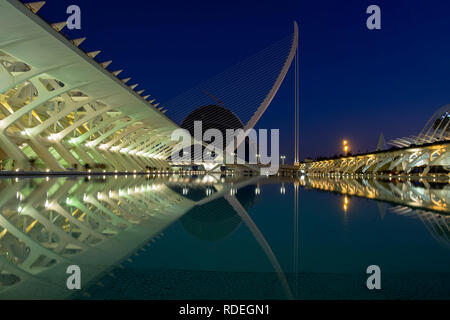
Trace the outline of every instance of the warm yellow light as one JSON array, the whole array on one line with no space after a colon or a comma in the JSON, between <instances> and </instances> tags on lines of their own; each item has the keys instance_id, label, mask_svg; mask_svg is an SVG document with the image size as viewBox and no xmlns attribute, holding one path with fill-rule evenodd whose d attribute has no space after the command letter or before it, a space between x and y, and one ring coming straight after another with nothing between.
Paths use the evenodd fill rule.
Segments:
<instances>
[{"instance_id":1,"label":"warm yellow light","mask_svg":"<svg viewBox=\"0 0 450 320\"><path fill-rule=\"evenodd\" d=\"M349 145L348 140L344 139L343 141L342 139L343 149L345 153L348 153L350 148Z\"/></svg>"},{"instance_id":2,"label":"warm yellow light","mask_svg":"<svg viewBox=\"0 0 450 320\"><path fill-rule=\"evenodd\" d=\"M346 195L344 198L343 209L343 211L346 212L348 211L349 201L348 197Z\"/></svg>"},{"instance_id":3,"label":"warm yellow light","mask_svg":"<svg viewBox=\"0 0 450 320\"><path fill-rule=\"evenodd\" d=\"M29 233L32 228L37 224L38 220L34 220L26 229L26 233Z\"/></svg>"}]
</instances>

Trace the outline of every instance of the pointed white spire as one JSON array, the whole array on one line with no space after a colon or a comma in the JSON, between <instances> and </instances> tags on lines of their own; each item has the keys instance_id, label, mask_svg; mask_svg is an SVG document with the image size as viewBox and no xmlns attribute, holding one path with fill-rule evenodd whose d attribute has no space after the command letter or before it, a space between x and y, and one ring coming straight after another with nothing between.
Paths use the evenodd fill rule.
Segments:
<instances>
[{"instance_id":1,"label":"pointed white spire","mask_svg":"<svg viewBox=\"0 0 450 320\"><path fill-rule=\"evenodd\" d=\"M112 60L111 60L101 63L101 65L103 68L107 68L112 62Z\"/></svg>"},{"instance_id":2,"label":"pointed white spire","mask_svg":"<svg viewBox=\"0 0 450 320\"><path fill-rule=\"evenodd\" d=\"M44 1L39 1L37 2L33 2L25 3L24 5L29 9L35 14L37 13L46 2Z\"/></svg>"},{"instance_id":3,"label":"pointed white spire","mask_svg":"<svg viewBox=\"0 0 450 320\"><path fill-rule=\"evenodd\" d=\"M51 24L51 27L55 29L55 30L59 32L66 26L67 22L68 21L64 21L64 22L55 23Z\"/></svg>"},{"instance_id":4,"label":"pointed white spire","mask_svg":"<svg viewBox=\"0 0 450 320\"><path fill-rule=\"evenodd\" d=\"M376 151L381 151L386 149L386 144L383 133L381 131L379 138Z\"/></svg>"},{"instance_id":5,"label":"pointed white spire","mask_svg":"<svg viewBox=\"0 0 450 320\"><path fill-rule=\"evenodd\" d=\"M157 103L153 105L155 106L153 107L157 107L160 103ZM158 109L158 110L162 109L162 107Z\"/></svg>"},{"instance_id":6,"label":"pointed white spire","mask_svg":"<svg viewBox=\"0 0 450 320\"><path fill-rule=\"evenodd\" d=\"M124 83L126 83L132 78L128 77L130 78L127 78L120 80Z\"/></svg>"},{"instance_id":7,"label":"pointed white spire","mask_svg":"<svg viewBox=\"0 0 450 320\"><path fill-rule=\"evenodd\" d=\"M92 58L95 58L101 51L100 50L96 51L88 52L87 55Z\"/></svg>"},{"instance_id":8,"label":"pointed white spire","mask_svg":"<svg viewBox=\"0 0 450 320\"><path fill-rule=\"evenodd\" d=\"M85 39L86 41L86 37L82 37L84 38L80 38L71 40L71 41L74 45L78 47Z\"/></svg>"},{"instance_id":9,"label":"pointed white spire","mask_svg":"<svg viewBox=\"0 0 450 320\"><path fill-rule=\"evenodd\" d=\"M141 91L137 91L136 93L140 95L146 90L139 90Z\"/></svg>"},{"instance_id":10,"label":"pointed white spire","mask_svg":"<svg viewBox=\"0 0 450 320\"><path fill-rule=\"evenodd\" d=\"M124 70L121 70L123 69L119 70L113 72L111 73L115 76L117 76Z\"/></svg>"},{"instance_id":11,"label":"pointed white spire","mask_svg":"<svg viewBox=\"0 0 450 320\"><path fill-rule=\"evenodd\" d=\"M148 102L152 103L157 100L153 99Z\"/></svg>"},{"instance_id":12,"label":"pointed white spire","mask_svg":"<svg viewBox=\"0 0 450 320\"><path fill-rule=\"evenodd\" d=\"M149 97L151 96L149 95L147 95L142 98L145 100Z\"/></svg>"},{"instance_id":13,"label":"pointed white spire","mask_svg":"<svg viewBox=\"0 0 450 320\"><path fill-rule=\"evenodd\" d=\"M166 109L162 111L162 113L166 113L167 109Z\"/></svg>"},{"instance_id":14,"label":"pointed white spire","mask_svg":"<svg viewBox=\"0 0 450 320\"><path fill-rule=\"evenodd\" d=\"M137 83L135 84L130 86L130 88L134 90L139 84Z\"/></svg>"}]
</instances>

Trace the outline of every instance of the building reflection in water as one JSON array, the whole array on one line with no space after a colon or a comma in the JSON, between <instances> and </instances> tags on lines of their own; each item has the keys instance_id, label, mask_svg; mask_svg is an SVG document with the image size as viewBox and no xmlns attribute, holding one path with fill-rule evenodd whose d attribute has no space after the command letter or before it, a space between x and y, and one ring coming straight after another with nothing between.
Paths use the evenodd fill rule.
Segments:
<instances>
[{"instance_id":1,"label":"building reflection in water","mask_svg":"<svg viewBox=\"0 0 450 320\"><path fill-rule=\"evenodd\" d=\"M268 242L248 213L261 196L263 184L275 184L280 186L281 196L286 193L285 183L294 184L294 254L293 258L294 270L298 271L299 186L343 194L343 211L348 212L352 195L389 203L390 209L394 213L420 219L435 239L446 246L450 244L449 213L450 190L448 184L429 184L425 182L342 179L330 179L323 177L292 179L257 177L231 177L209 176L194 177L180 176L92 176L85 179L76 178L0 179L0 297L9 299L18 298L34 298L59 299L69 297L73 293L66 288L66 268L70 265L79 265L82 270L82 286L87 285L131 257L148 244L161 236L164 229L178 220L187 232L200 239L212 242L232 235L241 224L248 228L270 262L288 298L293 297L289 284L277 259ZM297 290L296 279L294 277L294 286Z\"/></svg>"},{"instance_id":2,"label":"building reflection in water","mask_svg":"<svg viewBox=\"0 0 450 320\"><path fill-rule=\"evenodd\" d=\"M192 209L180 219L180 221L184 229L190 234L199 239L213 242L231 235L236 230L237 230L242 221L238 214L229 203L226 199L222 197L200 206L197 206ZM258 198L255 194L255 187L252 185L248 185L238 190L235 196L237 199L246 210L250 209ZM194 189L192 193L193 194L200 191Z\"/></svg>"},{"instance_id":3,"label":"building reflection in water","mask_svg":"<svg viewBox=\"0 0 450 320\"><path fill-rule=\"evenodd\" d=\"M379 201L379 207L382 218L384 215L384 207L381 202L389 203L389 210L394 213L418 219L424 224L426 228L435 240L445 246L450 248L450 184L443 182L435 182L431 183L424 180L398 179L376 179L332 178L321 176L307 177L303 176L300 180L301 185L306 188L338 193L343 195L343 203L342 207L345 213L349 210L351 196L360 197Z\"/></svg>"},{"instance_id":4,"label":"building reflection in water","mask_svg":"<svg viewBox=\"0 0 450 320\"><path fill-rule=\"evenodd\" d=\"M82 285L88 284L101 274L127 260L140 249L160 235L165 228L180 218L185 229L198 238L213 241L228 236L243 222L248 226L276 270L289 296L289 288L276 258L263 236L251 219L247 212L257 198L253 189L261 177L193 177L173 176L169 177L117 176L108 178L104 176L70 179L0 179L0 296L4 298L50 298L60 299L70 296L71 292L66 287L66 268L70 265L79 265L83 272Z\"/></svg>"}]
</instances>

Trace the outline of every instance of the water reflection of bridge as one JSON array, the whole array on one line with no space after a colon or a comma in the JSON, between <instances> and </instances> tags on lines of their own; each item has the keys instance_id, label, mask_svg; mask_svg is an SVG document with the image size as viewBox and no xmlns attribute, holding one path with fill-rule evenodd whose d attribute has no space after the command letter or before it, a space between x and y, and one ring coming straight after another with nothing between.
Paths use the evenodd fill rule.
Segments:
<instances>
[{"instance_id":1,"label":"water reflection of bridge","mask_svg":"<svg viewBox=\"0 0 450 320\"><path fill-rule=\"evenodd\" d=\"M392 204L390 211L398 214L420 219L435 240L444 245L450 247L450 185L446 183L429 183L425 180L417 181L411 181L407 179L377 179L373 177L369 179L339 178L330 178L325 176L311 177L302 176L300 180L301 185L308 188L341 194L347 196L355 196L385 202ZM384 215L384 210L382 206L379 206L382 215Z\"/></svg>"}]
</instances>

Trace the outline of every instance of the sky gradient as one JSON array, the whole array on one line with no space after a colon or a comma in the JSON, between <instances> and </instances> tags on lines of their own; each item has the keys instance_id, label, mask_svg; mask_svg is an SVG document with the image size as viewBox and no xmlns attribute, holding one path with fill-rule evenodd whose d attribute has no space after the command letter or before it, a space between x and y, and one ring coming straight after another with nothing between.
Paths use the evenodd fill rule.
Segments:
<instances>
[{"instance_id":1,"label":"sky gradient","mask_svg":"<svg viewBox=\"0 0 450 320\"><path fill-rule=\"evenodd\" d=\"M413 1L401 0L379 1L287 1L283 0L237 1L132 1L49 0L38 14L50 23L67 20L66 7L72 4L80 5L82 15L81 30L63 30L71 38L88 37L81 47L85 51L103 50L95 59L101 61L114 60L108 69L113 70L124 69L121 78L132 77L131 82L140 84L136 90L144 89L162 103L172 98L275 42L292 32L292 20L298 21L300 33L300 146L301 160L305 157L329 156L341 152L341 139L349 139L353 152L375 150L380 132L388 139L417 134L434 111L444 104L450 103L450 20L448 16L450 5L443 1ZM259 128L280 128L281 153L288 155L288 163L293 160L294 104L293 85L294 76L291 69L274 100L258 124ZM375 3L381 7L381 30L367 30L366 25L366 7Z\"/></svg>"}]
</instances>

